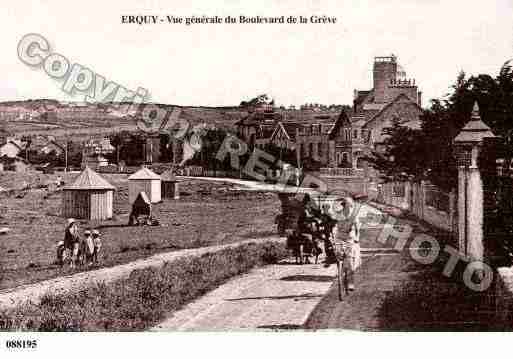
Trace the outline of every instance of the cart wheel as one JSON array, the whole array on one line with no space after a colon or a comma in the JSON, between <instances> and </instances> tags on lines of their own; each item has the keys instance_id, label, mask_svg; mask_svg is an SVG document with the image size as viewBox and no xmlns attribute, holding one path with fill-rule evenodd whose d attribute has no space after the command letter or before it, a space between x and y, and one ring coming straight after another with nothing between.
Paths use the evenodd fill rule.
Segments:
<instances>
[{"instance_id":1,"label":"cart wheel","mask_svg":"<svg viewBox=\"0 0 513 359\"><path fill-rule=\"evenodd\" d=\"M343 292L345 289L345 281L343 267L341 260L337 260L337 268L338 296L340 301L344 300L343 299Z\"/></svg>"}]
</instances>

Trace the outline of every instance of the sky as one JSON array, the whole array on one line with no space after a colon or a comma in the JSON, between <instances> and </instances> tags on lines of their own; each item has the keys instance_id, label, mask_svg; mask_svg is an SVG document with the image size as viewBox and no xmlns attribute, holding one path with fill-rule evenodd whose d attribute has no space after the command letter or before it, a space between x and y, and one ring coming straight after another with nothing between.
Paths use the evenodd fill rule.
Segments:
<instances>
[{"instance_id":1,"label":"sky","mask_svg":"<svg viewBox=\"0 0 513 359\"><path fill-rule=\"evenodd\" d=\"M444 97L461 69L468 74L496 74L503 63L513 57L513 0L482 1L390 0L331 1L310 0L252 1L219 0L191 1L126 0L120 1L32 1L18 0L4 4L0 16L0 43L2 47L0 101L47 98L69 101L83 101L85 94L68 95L61 90L62 83L49 77L41 68L31 68L17 58L17 45L26 33L39 33L49 41L51 50L64 56L72 63L78 63L129 89L146 88L151 95L150 101L180 105L230 106L264 93L271 95L279 105L299 105L304 103L351 104L354 89L370 89L372 85L372 65L374 56L396 55L410 78L415 78L423 94L424 107L430 99ZM121 15L226 16L321 16L336 17L336 24L198 24L192 25L159 23L142 25L121 23Z\"/></svg>"}]
</instances>

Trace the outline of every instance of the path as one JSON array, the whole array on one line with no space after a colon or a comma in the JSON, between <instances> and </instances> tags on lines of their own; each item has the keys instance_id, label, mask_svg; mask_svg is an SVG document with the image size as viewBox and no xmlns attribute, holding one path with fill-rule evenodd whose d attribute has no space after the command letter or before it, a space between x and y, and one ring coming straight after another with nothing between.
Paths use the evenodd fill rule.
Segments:
<instances>
[{"instance_id":1,"label":"path","mask_svg":"<svg viewBox=\"0 0 513 359\"><path fill-rule=\"evenodd\" d=\"M288 329L301 328L305 323L310 313L319 302L330 287L333 281L335 273L335 267L324 268L322 264L298 265L288 262L256 269L247 274L233 279L174 313L165 321L151 330L156 331L232 330L257 329Z\"/></svg>"},{"instance_id":2,"label":"path","mask_svg":"<svg viewBox=\"0 0 513 359\"><path fill-rule=\"evenodd\" d=\"M276 184L264 182L253 180L246 180L234 178L222 177L207 177L185 176L176 176L180 179L197 180L203 180L208 181L229 183L232 184L241 186L239 187L235 187L234 190L257 191L276 192L299 193L311 193L313 194L318 193L315 189L309 188L300 187L292 186L284 184Z\"/></svg>"},{"instance_id":3,"label":"path","mask_svg":"<svg viewBox=\"0 0 513 359\"><path fill-rule=\"evenodd\" d=\"M271 242L283 242L284 240L277 237L270 237L259 239L251 239L234 243L222 245L196 248L157 254L147 258L134 261L126 264L89 271L77 273L72 275L60 277L28 285L21 286L0 291L0 309L5 309L14 307L26 301L31 301L37 304L42 295L48 293L59 293L73 291L77 291L81 288L87 287L94 282L110 282L128 277L133 270L151 267L160 267L166 262L170 262L188 256L197 256L248 243L260 242L264 241Z\"/></svg>"},{"instance_id":4,"label":"path","mask_svg":"<svg viewBox=\"0 0 513 359\"><path fill-rule=\"evenodd\" d=\"M407 249L402 252L389 255L379 255L364 257L362 267L356 279L358 289L350 295L345 297L342 302L338 300L337 292L332 289L315 309L305 325L304 329L331 329L417 331L459 331L492 330L497 329L494 322L495 314L492 291L481 293L472 291L465 286L461 277L461 268L457 267L450 279L441 274L448 258L442 257L433 264L425 265L414 262ZM430 229L411 220L401 219L401 223L407 223L414 227L414 233L430 233ZM367 232L365 239L369 245L376 240L376 233Z\"/></svg>"}]
</instances>

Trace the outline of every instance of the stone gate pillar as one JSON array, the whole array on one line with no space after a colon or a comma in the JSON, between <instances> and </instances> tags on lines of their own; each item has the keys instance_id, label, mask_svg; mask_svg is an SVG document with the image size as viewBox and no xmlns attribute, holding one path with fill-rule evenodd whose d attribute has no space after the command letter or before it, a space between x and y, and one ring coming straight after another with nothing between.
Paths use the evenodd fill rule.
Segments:
<instances>
[{"instance_id":1,"label":"stone gate pillar","mask_svg":"<svg viewBox=\"0 0 513 359\"><path fill-rule=\"evenodd\" d=\"M458 163L458 229L459 249L460 253L469 256L471 261L483 261L484 246L483 241L483 186L478 161L480 152L485 138L493 138L495 136L490 129L481 119L477 102L476 102L473 109L471 119L454 139L453 141Z\"/></svg>"}]
</instances>

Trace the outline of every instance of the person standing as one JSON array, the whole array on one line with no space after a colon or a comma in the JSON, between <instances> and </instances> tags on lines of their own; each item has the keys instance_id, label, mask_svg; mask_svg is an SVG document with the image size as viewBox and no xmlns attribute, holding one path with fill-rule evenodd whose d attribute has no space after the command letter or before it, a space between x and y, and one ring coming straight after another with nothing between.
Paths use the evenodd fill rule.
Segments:
<instances>
[{"instance_id":1,"label":"person standing","mask_svg":"<svg viewBox=\"0 0 513 359\"><path fill-rule=\"evenodd\" d=\"M94 264L98 264L99 261L98 260L99 255L102 245L100 232L96 229L92 231L92 237L94 246L93 255L93 262Z\"/></svg>"},{"instance_id":2,"label":"person standing","mask_svg":"<svg viewBox=\"0 0 513 359\"><path fill-rule=\"evenodd\" d=\"M360 239L361 223L357 217L358 207L352 198L346 197L341 200L341 211L338 212L337 222L333 230L334 241L338 244L335 249L337 252L337 257L343 258L343 268L345 277L347 281L347 289L351 291L355 289L354 276L355 273L361 264Z\"/></svg>"},{"instance_id":3,"label":"person standing","mask_svg":"<svg viewBox=\"0 0 513 359\"><path fill-rule=\"evenodd\" d=\"M70 268L74 268L77 263L78 259L80 240L78 224L76 220L72 218L67 219L67 223L65 231L64 242L64 247L67 253L67 257L70 258Z\"/></svg>"},{"instance_id":4,"label":"person standing","mask_svg":"<svg viewBox=\"0 0 513 359\"><path fill-rule=\"evenodd\" d=\"M333 229L337 222L332 216L330 212L330 205L326 204L322 205L320 217L320 227L321 237L324 243L325 259L325 263L324 267L328 267L332 264L337 262L333 244L332 241Z\"/></svg>"},{"instance_id":5,"label":"person standing","mask_svg":"<svg viewBox=\"0 0 513 359\"><path fill-rule=\"evenodd\" d=\"M93 239L91 235L91 231L89 230L85 230L84 233L84 238L82 242L81 250L83 257L83 264L91 265L93 260L94 250L94 244Z\"/></svg>"}]
</instances>

